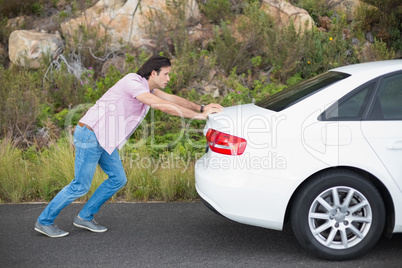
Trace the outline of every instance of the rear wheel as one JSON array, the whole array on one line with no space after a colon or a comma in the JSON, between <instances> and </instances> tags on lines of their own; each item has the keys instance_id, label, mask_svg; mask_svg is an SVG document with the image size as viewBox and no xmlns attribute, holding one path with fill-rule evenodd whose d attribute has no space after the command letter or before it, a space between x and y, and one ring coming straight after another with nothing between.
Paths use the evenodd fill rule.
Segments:
<instances>
[{"instance_id":1,"label":"rear wheel","mask_svg":"<svg viewBox=\"0 0 402 268\"><path fill-rule=\"evenodd\" d=\"M356 258L364 254L376 244L381 236L385 222L385 210L381 195L373 185L358 173L346 170L337 170L323 173L314 177L301 188L293 204L291 215L292 228L300 244L321 258L332 260L343 260Z\"/></svg>"}]
</instances>

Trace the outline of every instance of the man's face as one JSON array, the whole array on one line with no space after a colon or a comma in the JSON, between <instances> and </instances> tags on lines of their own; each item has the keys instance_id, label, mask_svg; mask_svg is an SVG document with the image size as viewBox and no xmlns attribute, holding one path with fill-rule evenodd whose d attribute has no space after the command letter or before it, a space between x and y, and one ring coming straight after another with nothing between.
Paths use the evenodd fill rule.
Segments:
<instances>
[{"instance_id":1,"label":"man's face","mask_svg":"<svg viewBox=\"0 0 402 268\"><path fill-rule=\"evenodd\" d=\"M171 68L172 67L162 67L158 75L156 71L152 71L156 74L155 75L153 79L155 81L153 81L157 88L161 89L165 88L168 82L169 81L170 81L169 75Z\"/></svg>"}]
</instances>

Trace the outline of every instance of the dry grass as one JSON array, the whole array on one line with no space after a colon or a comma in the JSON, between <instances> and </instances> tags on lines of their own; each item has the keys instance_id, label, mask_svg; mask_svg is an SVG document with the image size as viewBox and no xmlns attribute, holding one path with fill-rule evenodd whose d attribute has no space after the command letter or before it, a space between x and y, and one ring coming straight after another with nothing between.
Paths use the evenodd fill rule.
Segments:
<instances>
[{"instance_id":1,"label":"dry grass","mask_svg":"<svg viewBox=\"0 0 402 268\"><path fill-rule=\"evenodd\" d=\"M67 138L61 138L57 143L40 153L35 158L25 159L21 151L13 147L10 140L5 139L0 142L0 202L45 201L49 201L65 186L74 178L74 148L71 141ZM122 158L128 181L125 187L113 197L111 201L160 201L193 200L197 198L194 183L194 162L190 162L179 159L177 164L158 164L158 166L146 164L161 160L153 160L145 151L138 155L142 160L139 165L133 164L133 160L127 156ZM103 181L107 179L107 175L98 167L95 173L90 191L84 196L76 201L86 201Z\"/></svg>"}]
</instances>

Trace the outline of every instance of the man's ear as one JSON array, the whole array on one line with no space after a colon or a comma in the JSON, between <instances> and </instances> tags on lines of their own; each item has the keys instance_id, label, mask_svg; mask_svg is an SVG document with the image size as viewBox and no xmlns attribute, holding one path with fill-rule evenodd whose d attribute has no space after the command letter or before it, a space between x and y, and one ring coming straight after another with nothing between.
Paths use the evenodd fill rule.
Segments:
<instances>
[{"instance_id":1,"label":"man's ear","mask_svg":"<svg viewBox=\"0 0 402 268\"><path fill-rule=\"evenodd\" d=\"M157 75L157 73L154 69L151 73L151 74L152 77L156 77Z\"/></svg>"}]
</instances>

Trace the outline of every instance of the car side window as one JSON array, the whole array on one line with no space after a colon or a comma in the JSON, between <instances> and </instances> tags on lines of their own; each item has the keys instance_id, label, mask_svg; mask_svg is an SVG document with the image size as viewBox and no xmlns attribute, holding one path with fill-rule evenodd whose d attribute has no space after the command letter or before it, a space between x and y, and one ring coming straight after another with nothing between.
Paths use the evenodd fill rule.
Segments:
<instances>
[{"instance_id":1,"label":"car side window","mask_svg":"<svg viewBox=\"0 0 402 268\"><path fill-rule=\"evenodd\" d=\"M367 106L371 93L375 87L375 83L372 83L355 92L351 95L346 97L346 99L341 100L337 102L321 115L319 119L322 120L330 120L328 121L337 120L337 121L344 120L361 120L364 112Z\"/></svg>"},{"instance_id":2,"label":"car side window","mask_svg":"<svg viewBox=\"0 0 402 268\"><path fill-rule=\"evenodd\" d=\"M381 80L376 96L374 97L373 106L369 114L368 120L402 120L402 73L386 77Z\"/></svg>"}]
</instances>

